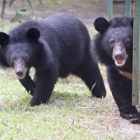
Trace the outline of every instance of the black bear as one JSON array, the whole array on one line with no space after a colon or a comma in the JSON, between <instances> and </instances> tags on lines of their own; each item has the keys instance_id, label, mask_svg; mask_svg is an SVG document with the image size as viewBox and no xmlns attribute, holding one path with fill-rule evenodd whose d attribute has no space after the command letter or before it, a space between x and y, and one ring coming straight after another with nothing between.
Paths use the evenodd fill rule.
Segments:
<instances>
[{"instance_id":1,"label":"black bear","mask_svg":"<svg viewBox=\"0 0 140 140\"><path fill-rule=\"evenodd\" d=\"M49 99L53 90L54 86L57 81L58 77L65 77L69 75L69 74L73 74L81 78L85 82L87 86L91 91L93 96L100 98L105 97L106 93L102 77L99 70L97 63L92 57L90 53L91 41L87 29L83 23L78 19L70 14L66 14L60 13L48 17L42 20L36 21L27 21L12 30L7 34L0 31L0 43L1 47L0 54L0 61L2 65L6 66L13 67L18 78L21 83L25 88L28 92L29 90L33 97L30 102L31 107L39 104L44 103ZM29 71L31 67L35 67L35 75L33 81L29 75Z\"/></svg>"},{"instance_id":2,"label":"black bear","mask_svg":"<svg viewBox=\"0 0 140 140\"><path fill-rule=\"evenodd\" d=\"M105 65L107 69L107 76L110 88L113 95L115 101L118 107L120 112L120 116L131 121L133 123L140 123L140 117L138 112L135 106L132 105L132 59L133 51L132 53L133 47L133 19L130 17L125 16L121 16L119 17L114 17L112 20L108 21L103 17L98 17L94 22L94 26L95 28L98 32L95 36L93 40L94 46L93 44L92 52L93 50L96 52L99 62Z\"/></svg>"}]
</instances>

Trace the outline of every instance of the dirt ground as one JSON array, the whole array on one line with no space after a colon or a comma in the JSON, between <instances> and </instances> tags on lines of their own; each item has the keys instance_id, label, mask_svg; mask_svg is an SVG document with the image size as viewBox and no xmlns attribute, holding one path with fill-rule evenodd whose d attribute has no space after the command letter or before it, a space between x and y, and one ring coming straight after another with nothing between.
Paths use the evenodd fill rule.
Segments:
<instances>
[{"instance_id":1,"label":"dirt ground","mask_svg":"<svg viewBox=\"0 0 140 140\"><path fill-rule=\"evenodd\" d=\"M64 0L43 0L43 6L36 0L31 0L34 2L33 5L35 10L34 13L34 17L37 18L42 18L48 16L48 15L60 12L66 12L71 13L81 19L88 27L92 27L94 19L99 16L103 16L107 17L107 0L70 0L72 1ZM127 121L121 118L119 118L118 123L118 127L120 127L127 135L127 133L131 134L135 136L134 140L139 140L140 138L140 125L135 125L131 124ZM20 3L17 2L13 4L12 7L7 7L5 13L5 18L7 19L11 19L15 13L19 8L21 6ZM114 5L114 15L118 15L123 14L125 13L124 6L125 5ZM28 6L27 10L31 15L31 10L29 6Z\"/></svg>"}]
</instances>

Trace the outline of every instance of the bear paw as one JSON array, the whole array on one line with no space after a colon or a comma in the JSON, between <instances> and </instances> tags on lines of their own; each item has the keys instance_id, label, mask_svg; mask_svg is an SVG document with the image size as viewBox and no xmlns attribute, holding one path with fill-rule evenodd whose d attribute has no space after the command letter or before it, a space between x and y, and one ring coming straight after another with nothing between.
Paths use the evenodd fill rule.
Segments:
<instances>
[{"instance_id":1,"label":"bear paw","mask_svg":"<svg viewBox=\"0 0 140 140\"><path fill-rule=\"evenodd\" d=\"M140 116L135 117L137 118L133 118L129 120L132 124L140 124Z\"/></svg>"},{"instance_id":2,"label":"bear paw","mask_svg":"<svg viewBox=\"0 0 140 140\"><path fill-rule=\"evenodd\" d=\"M129 120L131 123L136 124L140 124L140 114L135 113L133 114L126 114L122 113L119 115L125 119Z\"/></svg>"},{"instance_id":3,"label":"bear paw","mask_svg":"<svg viewBox=\"0 0 140 140\"><path fill-rule=\"evenodd\" d=\"M44 104L48 101L44 100L40 100L32 98L32 99L29 104L31 105L29 106L33 106L31 107L36 106L42 104Z\"/></svg>"}]
</instances>

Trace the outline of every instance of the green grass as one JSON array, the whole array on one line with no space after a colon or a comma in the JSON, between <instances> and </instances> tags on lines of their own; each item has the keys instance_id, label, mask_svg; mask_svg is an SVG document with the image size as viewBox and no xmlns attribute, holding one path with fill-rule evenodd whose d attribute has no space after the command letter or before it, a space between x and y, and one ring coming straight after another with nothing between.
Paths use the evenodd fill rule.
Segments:
<instances>
[{"instance_id":1,"label":"green grass","mask_svg":"<svg viewBox=\"0 0 140 140\"><path fill-rule=\"evenodd\" d=\"M34 107L30 107L29 103L32 97L26 92L17 79L12 69L7 69L7 70L0 68L0 140L139 140L140 136L140 126L131 124L127 121L123 119L119 116L119 112L113 99L107 84L107 81L105 73L105 67L100 66L101 71L103 75L107 91L107 97L104 99L91 98L91 94L83 82L79 78L71 76L63 80L59 79L54 89L54 91L50 99L49 104L45 104L38 106ZM1 31L8 32L10 28L14 27L16 24L8 24L4 21L0 23Z\"/></svg>"},{"instance_id":2,"label":"green grass","mask_svg":"<svg viewBox=\"0 0 140 140\"><path fill-rule=\"evenodd\" d=\"M0 32L9 32L7 31L12 30L10 29L14 27L19 23L12 23L8 20L1 20L0 18Z\"/></svg>"},{"instance_id":3,"label":"green grass","mask_svg":"<svg viewBox=\"0 0 140 140\"><path fill-rule=\"evenodd\" d=\"M78 78L71 76L63 80L59 80L55 87L54 91L50 99L50 103L34 107L30 107L28 104L31 98L31 97L20 84L14 75L13 71L11 69L7 70L0 70L0 140L121 140L131 140L138 137L128 133L122 126L120 120L125 122L130 128L134 126L133 125L119 117L119 113L113 100L111 95L109 95L104 99L100 99L92 98L89 91L82 81Z\"/></svg>"}]
</instances>

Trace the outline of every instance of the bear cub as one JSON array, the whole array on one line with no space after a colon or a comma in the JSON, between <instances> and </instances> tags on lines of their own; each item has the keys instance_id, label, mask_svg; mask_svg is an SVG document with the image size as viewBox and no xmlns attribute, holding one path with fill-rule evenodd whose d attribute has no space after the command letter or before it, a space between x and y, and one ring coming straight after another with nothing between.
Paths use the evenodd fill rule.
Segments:
<instances>
[{"instance_id":1,"label":"bear cub","mask_svg":"<svg viewBox=\"0 0 140 140\"><path fill-rule=\"evenodd\" d=\"M100 17L95 20L94 25L95 28L98 32L95 36L93 41L94 43L92 50L93 52L93 49L96 53L99 61L106 66L108 82L113 96L116 103L118 107L120 112L120 116L126 119L130 120L130 122L135 123L140 123L140 117L138 112L135 106L132 105L132 67L133 55L132 57L133 51L133 20L131 17L121 16L120 17L116 17L109 21L107 21L104 17Z\"/></svg>"},{"instance_id":2,"label":"bear cub","mask_svg":"<svg viewBox=\"0 0 140 140\"><path fill-rule=\"evenodd\" d=\"M21 83L29 93L33 96L29 104L32 106L38 105L42 103L46 103L49 99L52 93L54 86L59 76L63 78L71 74L75 75L81 78L85 83L91 92L93 96L100 98L105 97L106 93L103 81L96 61L92 58L90 53L91 41L87 30L83 23L78 19L70 14L66 14L60 13L48 17L42 20L36 21L27 21L16 27L7 34L3 32L0 32L0 43L1 47L0 54L0 61L3 66L13 67L18 78ZM29 72L31 67L35 67L35 73L33 81L29 74Z\"/></svg>"}]
</instances>

